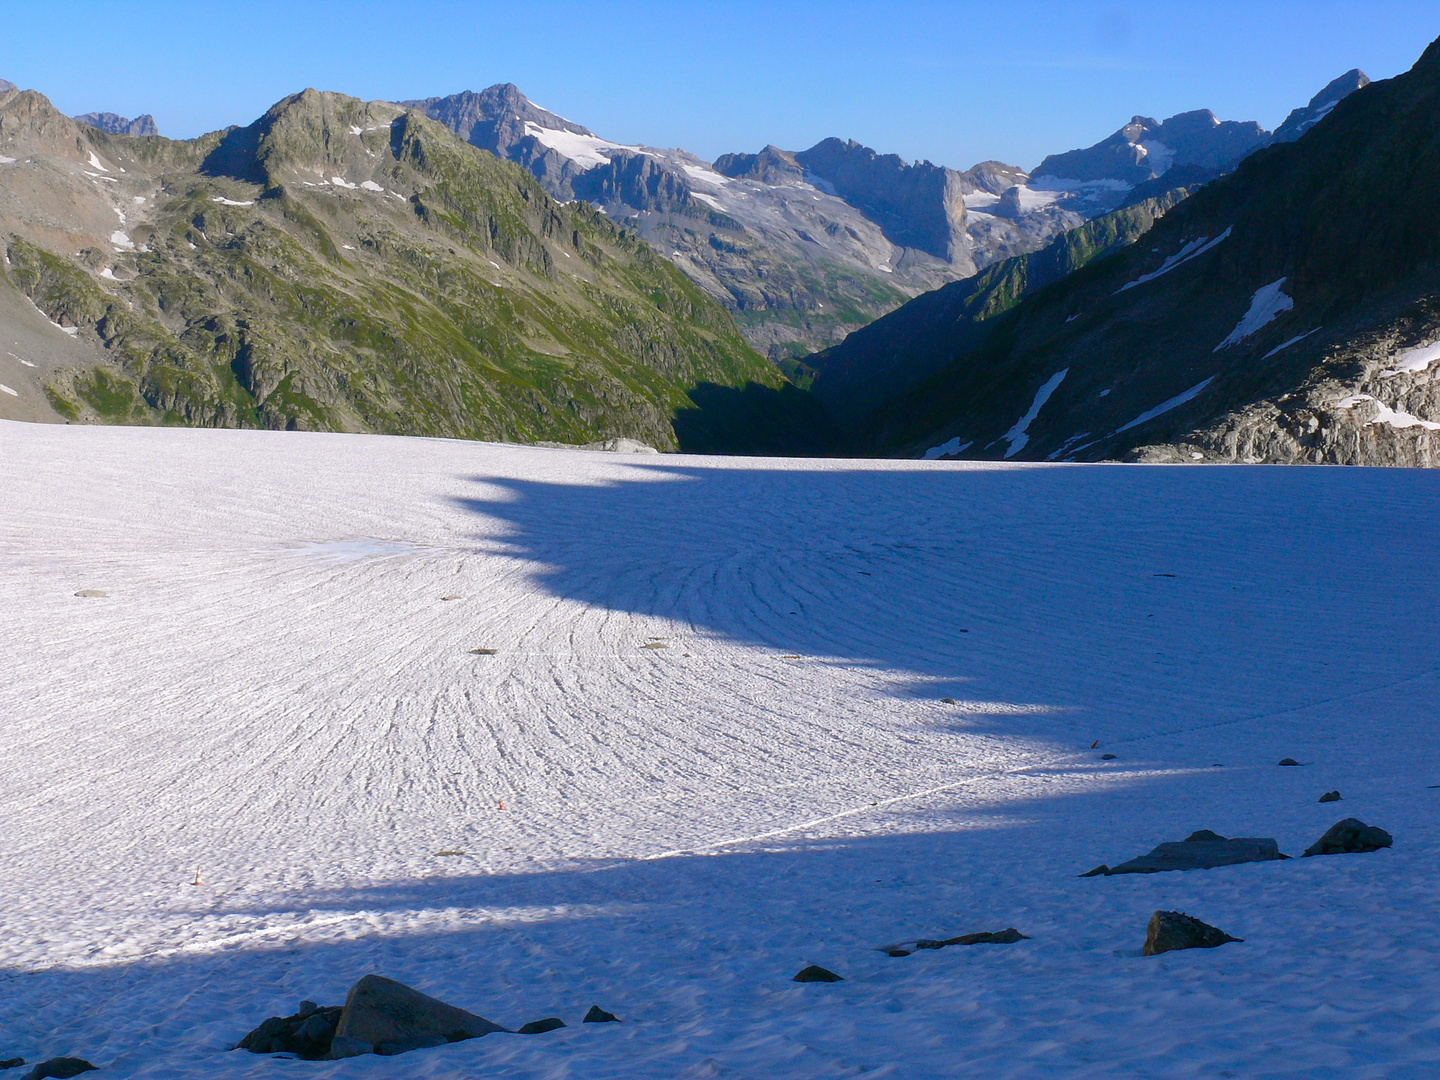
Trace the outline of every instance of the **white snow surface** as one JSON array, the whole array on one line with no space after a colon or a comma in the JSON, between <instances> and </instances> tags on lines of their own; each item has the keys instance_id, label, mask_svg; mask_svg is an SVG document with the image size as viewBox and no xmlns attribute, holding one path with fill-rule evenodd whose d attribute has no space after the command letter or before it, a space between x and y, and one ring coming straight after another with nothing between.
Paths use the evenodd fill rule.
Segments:
<instances>
[{"instance_id":1,"label":"white snow surface","mask_svg":"<svg viewBox=\"0 0 1440 1080\"><path fill-rule=\"evenodd\" d=\"M1403 351L1394 357L1391 367L1381 372L1381 377L1391 377L1405 373L1412 373L1425 370L1440 357L1440 340L1428 344Z\"/></svg>"},{"instance_id":2,"label":"white snow surface","mask_svg":"<svg viewBox=\"0 0 1440 1080\"><path fill-rule=\"evenodd\" d=\"M1419 418L1405 411L1393 409L1369 395L1360 394L1349 396L1338 402L1338 407L1348 409L1366 401L1374 402L1378 413L1367 425L1381 423L1397 428L1419 427L1432 431L1440 431L1440 423Z\"/></svg>"},{"instance_id":3,"label":"white snow surface","mask_svg":"<svg viewBox=\"0 0 1440 1080\"><path fill-rule=\"evenodd\" d=\"M216 196L212 198L212 202L235 207L246 207L254 205L254 200L245 200L241 201L233 200L223 197Z\"/></svg>"},{"instance_id":4,"label":"white snow surface","mask_svg":"<svg viewBox=\"0 0 1440 1080\"><path fill-rule=\"evenodd\" d=\"M962 442L958 435L941 444L928 448L923 455L923 460L937 460L948 455L958 454L972 445L973 441Z\"/></svg>"},{"instance_id":5,"label":"white snow surface","mask_svg":"<svg viewBox=\"0 0 1440 1080\"><path fill-rule=\"evenodd\" d=\"M1112 434L1118 434L1147 422L1192 400L1200 394L1213 380L1213 376L1204 380L1187 390L1163 402L1116 429Z\"/></svg>"},{"instance_id":6,"label":"white snow surface","mask_svg":"<svg viewBox=\"0 0 1440 1080\"><path fill-rule=\"evenodd\" d=\"M127 250L133 250L135 245L124 231L118 230L111 234L110 241L116 248Z\"/></svg>"},{"instance_id":7,"label":"white snow surface","mask_svg":"<svg viewBox=\"0 0 1440 1080\"><path fill-rule=\"evenodd\" d=\"M7 165L15 163L17 159L0 155L0 165Z\"/></svg>"},{"instance_id":8,"label":"white snow surface","mask_svg":"<svg viewBox=\"0 0 1440 1080\"><path fill-rule=\"evenodd\" d=\"M524 125L524 133L535 138L543 145L574 161L586 170L609 162L609 156L602 150L639 149L635 147L628 147L597 137L543 127L527 120Z\"/></svg>"},{"instance_id":9,"label":"white snow surface","mask_svg":"<svg viewBox=\"0 0 1440 1080\"><path fill-rule=\"evenodd\" d=\"M1253 334L1284 312L1293 309L1293 300L1282 291L1286 278L1282 277L1256 290L1246 313L1228 336L1217 345L1213 351L1217 352L1236 344Z\"/></svg>"},{"instance_id":10,"label":"white snow surface","mask_svg":"<svg viewBox=\"0 0 1440 1080\"><path fill-rule=\"evenodd\" d=\"M91 167L98 170L103 173L108 173L110 170L101 162L93 151L90 151L88 160Z\"/></svg>"},{"instance_id":11,"label":"white snow surface","mask_svg":"<svg viewBox=\"0 0 1440 1080\"><path fill-rule=\"evenodd\" d=\"M1190 241L1183 245L1179 251L1167 257L1157 270L1140 275L1137 279L1122 286L1116 294L1158 278L1186 263L1206 253L1231 235L1232 228L1228 227L1222 233L1213 239L1202 237Z\"/></svg>"},{"instance_id":12,"label":"white snow surface","mask_svg":"<svg viewBox=\"0 0 1440 1080\"><path fill-rule=\"evenodd\" d=\"M1427 927L1440 920L1439 728L1439 471L1332 468L1067 466L647 457L369 436L38 425L0 423L0 664L0 1052L30 1059L77 1053L123 1078L971 1078L1426 1077L1440 1058L1440 965ZM395 1057L302 1064L227 1050L251 1027L308 997L329 1005L369 970L395 977L508 1026L557 1014L571 1026L536 1038L501 1034ZM1393 832L1393 849L1361 854L1109 879L1074 876L1197 830L1276 837L1290 855L1351 814ZM1245 942L1141 958L1145 922L1156 908L1187 910ZM888 957L879 945L1014 925L1031 940ZM842 973L843 983L795 985L789 976L812 961ZM595 1002L625 1023L580 1025Z\"/></svg>"},{"instance_id":13,"label":"white snow surface","mask_svg":"<svg viewBox=\"0 0 1440 1080\"><path fill-rule=\"evenodd\" d=\"M1173 148L1158 140L1146 140L1137 144L1144 153L1152 169L1157 177L1168 171L1173 163L1175 152Z\"/></svg>"},{"instance_id":14,"label":"white snow surface","mask_svg":"<svg viewBox=\"0 0 1440 1080\"><path fill-rule=\"evenodd\" d=\"M0 391L8 395L18 397L18 392L12 388L4 384L0 384Z\"/></svg>"},{"instance_id":15,"label":"white snow surface","mask_svg":"<svg viewBox=\"0 0 1440 1080\"><path fill-rule=\"evenodd\" d=\"M1027 430L1030 423L1034 421L1048 399L1058 387L1068 372L1068 367L1056 373L1039 388L1030 408L1002 437L1009 444L1004 456L1008 460L1021 450L1028 442Z\"/></svg>"}]
</instances>

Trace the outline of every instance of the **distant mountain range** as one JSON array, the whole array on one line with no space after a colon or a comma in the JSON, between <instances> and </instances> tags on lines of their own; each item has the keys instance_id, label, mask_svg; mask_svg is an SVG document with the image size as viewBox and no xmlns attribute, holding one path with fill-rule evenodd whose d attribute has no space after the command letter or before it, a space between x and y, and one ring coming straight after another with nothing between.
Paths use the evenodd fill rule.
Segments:
<instances>
[{"instance_id":1,"label":"distant mountain range","mask_svg":"<svg viewBox=\"0 0 1440 1080\"><path fill-rule=\"evenodd\" d=\"M109 112L92 112L73 117L76 121L109 133L142 136L157 136L159 132L152 116L144 114L132 120Z\"/></svg>"},{"instance_id":2,"label":"distant mountain range","mask_svg":"<svg viewBox=\"0 0 1440 1080\"><path fill-rule=\"evenodd\" d=\"M1235 154L1251 150L1232 171L1206 184L1144 229L1144 222L1104 216L1067 235L1063 248L1025 257L917 299L807 362L815 369L814 392L845 418L851 452L995 459L1292 462L1432 466L1440 463L1440 201L1440 47L1437 41L1406 74L1374 85L1356 71L1331 84L1256 149L1254 129L1232 129L1224 138ZM1220 156L1205 160L1182 137L1206 129L1193 115L1178 126L1138 121L1090 151L1059 158L1071 172L1129 169L1139 191L1144 169L1165 158L1175 172L1187 154L1197 167L1228 166ZM1108 222L1103 237L1085 234Z\"/></svg>"},{"instance_id":3,"label":"distant mountain range","mask_svg":"<svg viewBox=\"0 0 1440 1080\"><path fill-rule=\"evenodd\" d=\"M584 199L637 232L733 313L749 341L797 378L805 372L795 359L828 345L919 294L1017 255L1037 250L1065 231L1122 206L1209 181L1276 137L1255 123L1221 122L1206 109L1158 122L1140 116L1094 147L1048 157L1032 172L990 160L963 172L925 162L910 162L834 137L799 152L768 146L755 153L731 153L709 163L686 151L616 143L532 103L512 84L474 92L403 102L449 127L472 144L522 165L558 200ZM1294 129L1348 89L1366 81L1358 71L1336 80L1287 122Z\"/></svg>"}]
</instances>

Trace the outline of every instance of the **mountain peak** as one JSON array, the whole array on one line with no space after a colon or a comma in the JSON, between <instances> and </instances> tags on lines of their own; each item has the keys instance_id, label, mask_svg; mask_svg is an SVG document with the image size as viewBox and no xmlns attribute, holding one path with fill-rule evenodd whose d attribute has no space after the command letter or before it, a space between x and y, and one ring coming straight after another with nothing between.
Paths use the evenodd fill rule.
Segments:
<instances>
[{"instance_id":1,"label":"mountain peak","mask_svg":"<svg viewBox=\"0 0 1440 1080\"><path fill-rule=\"evenodd\" d=\"M18 90L15 84L5 79L0 79L0 93L5 93Z\"/></svg>"},{"instance_id":2,"label":"mountain peak","mask_svg":"<svg viewBox=\"0 0 1440 1080\"><path fill-rule=\"evenodd\" d=\"M1352 69L1329 83L1314 96L1306 107L1293 110L1271 138L1272 143L1292 142L1300 137L1321 120L1344 98L1370 84L1371 80L1360 69Z\"/></svg>"},{"instance_id":3,"label":"mountain peak","mask_svg":"<svg viewBox=\"0 0 1440 1080\"><path fill-rule=\"evenodd\" d=\"M143 114L133 120L110 112L92 112L72 117L78 122L111 134L118 134L142 136L155 136L159 133L153 117L149 114Z\"/></svg>"}]
</instances>

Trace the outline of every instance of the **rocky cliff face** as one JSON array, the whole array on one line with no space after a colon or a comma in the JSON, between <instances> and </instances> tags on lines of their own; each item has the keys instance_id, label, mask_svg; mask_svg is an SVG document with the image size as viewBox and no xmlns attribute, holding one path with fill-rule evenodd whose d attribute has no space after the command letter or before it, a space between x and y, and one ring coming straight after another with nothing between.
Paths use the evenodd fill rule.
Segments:
<instances>
[{"instance_id":1,"label":"rocky cliff face","mask_svg":"<svg viewBox=\"0 0 1440 1080\"><path fill-rule=\"evenodd\" d=\"M560 205L524 169L479 151L415 110L310 90L283 100L253 124L185 142L109 134L63 117L38 93L0 94L0 331L11 345L0 410L25 409L71 420L348 430L575 443L622 436L672 449L699 431L708 450L767 446L741 404L759 401L767 424L798 405L773 367L744 344L730 316L634 235L582 204Z\"/></svg>"},{"instance_id":2,"label":"rocky cliff face","mask_svg":"<svg viewBox=\"0 0 1440 1080\"><path fill-rule=\"evenodd\" d=\"M79 122L111 134L142 136L157 136L159 132L152 116L144 114L132 120L114 113L106 112L92 112L73 117Z\"/></svg>"}]
</instances>

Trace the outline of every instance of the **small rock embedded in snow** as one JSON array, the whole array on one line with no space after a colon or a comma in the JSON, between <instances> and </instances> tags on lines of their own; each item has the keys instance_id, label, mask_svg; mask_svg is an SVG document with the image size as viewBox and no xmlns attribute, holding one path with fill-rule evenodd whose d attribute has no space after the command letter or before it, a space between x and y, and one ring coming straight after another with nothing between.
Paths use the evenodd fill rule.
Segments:
<instances>
[{"instance_id":1,"label":"small rock embedded in snow","mask_svg":"<svg viewBox=\"0 0 1440 1080\"><path fill-rule=\"evenodd\" d=\"M602 1009L597 1005L592 1005L583 1018L582 1023L620 1022L619 1018L613 1014L607 1011Z\"/></svg>"},{"instance_id":2,"label":"small rock embedded in snow","mask_svg":"<svg viewBox=\"0 0 1440 1080\"><path fill-rule=\"evenodd\" d=\"M535 1021L527 1022L517 1029L517 1033L526 1035L543 1033L568 1026L556 1016Z\"/></svg>"},{"instance_id":3,"label":"small rock embedded in snow","mask_svg":"<svg viewBox=\"0 0 1440 1080\"><path fill-rule=\"evenodd\" d=\"M86 598L102 598L108 596L108 593L102 590L92 589L82 589L73 594L77 597Z\"/></svg>"},{"instance_id":4,"label":"small rock embedded in snow","mask_svg":"<svg viewBox=\"0 0 1440 1080\"><path fill-rule=\"evenodd\" d=\"M1249 862L1272 861L1287 858L1279 852L1276 840L1272 838L1226 838L1209 830L1197 830L1183 841L1162 843L1146 854L1112 868L1102 865L1086 873L1082 877L1206 869Z\"/></svg>"},{"instance_id":5,"label":"small rock embedded in snow","mask_svg":"<svg viewBox=\"0 0 1440 1080\"><path fill-rule=\"evenodd\" d=\"M817 965L810 965L804 968L793 977L792 981L803 983L816 982L832 982L843 981L843 977L837 974Z\"/></svg>"},{"instance_id":6,"label":"small rock embedded in snow","mask_svg":"<svg viewBox=\"0 0 1440 1080\"><path fill-rule=\"evenodd\" d=\"M21 1080L46 1080L52 1078L63 1080L91 1071L98 1071L97 1067L84 1059L73 1057L58 1057L39 1063L24 1076Z\"/></svg>"},{"instance_id":7,"label":"small rock embedded in snow","mask_svg":"<svg viewBox=\"0 0 1440 1080\"><path fill-rule=\"evenodd\" d=\"M1318 801L1321 803L1328 803L1337 801L1341 801L1341 796L1338 790L1333 790L1322 795Z\"/></svg>"},{"instance_id":8,"label":"small rock embedded in snow","mask_svg":"<svg viewBox=\"0 0 1440 1080\"><path fill-rule=\"evenodd\" d=\"M1314 844L1303 852L1302 857L1348 853L1360 853L1369 852L1392 846L1393 839L1389 833L1379 827L1369 826L1355 818L1347 818L1335 824Z\"/></svg>"},{"instance_id":9,"label":"small rock embedded in snow","mask_svg":"<svg viewBox=\"0 0 1440 1080\"><path fill-rule=\"evenodd\" d=\"M936 950L954 945L969 946L981 944L1009 944L1030 939L1015 928L1011 927L998 932L979 932L946 939L921 939L886 948L887 955L894 957L906 956L917 950Z\"/></svg>"},{"instance_id":10,"label":"small rock embedded in snow","mask_svg":"<svg viewBox=\"0 0 1440 1080\"><path fill-rule=\"evenodd\" d=\"M1283 767L1294 767L1299 766L1299 762L1292 758L1287 757L1280 760L1276 765Z\"/></svg>"},{"instance_id":11,"label":"small rock embedded in snow","mask_svg":"<svg viewBox=\"0 0 1440 1080\"><path fill-rule=\"evenodd\" d=\"M1143 955L1151 956L1170 951L1194 948L1214 948L1226 943L1243 941L1182 912L1157 910L1148 923Z\"/></svg>"},{"instance_id":12,"label":"small rock embedded in snow","mask_svg":"<svg viewBox=\"0 0 1440 1080\"><path fill-rule=\"evenodd\" d=\"M1112 753L1106 753L1101 755L1101 760L1115 760L1116 755Z\"/></svg>"}]
</instances>

